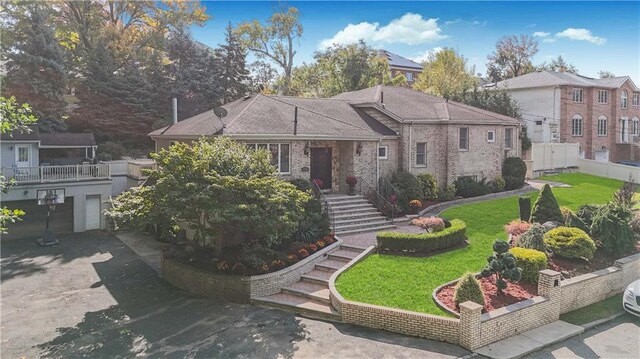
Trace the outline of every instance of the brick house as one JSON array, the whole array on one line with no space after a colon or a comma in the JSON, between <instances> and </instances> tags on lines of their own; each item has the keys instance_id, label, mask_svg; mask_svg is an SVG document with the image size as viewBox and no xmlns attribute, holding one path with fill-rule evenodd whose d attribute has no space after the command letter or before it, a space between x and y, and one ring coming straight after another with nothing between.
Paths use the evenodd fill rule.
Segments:
<instances>
[{"instance_id":1,"label":"brick house","mask_svg":"<svg viewBox=\"0 0 640 359\"><path fill-rule=\"evenodd\" d=\"M506 88L519 104L532 141L541 143L554 142L580 143L580 157L594 160L615 162L629 160L640 161L640 89L626 76L603 79L595 79L573 74L548 71L542 71L524 75L485 86L485 88Z\"/></svg>"},{"instance_id":2,"label":"brick house","mask_svg":"<svg viewBox=\"0 0 640 359\"><path fill-rule=\"evenodd\" d=\"M225 135L255 148L265 148L273 152L272 160L282 178L322 179L323 188L338 192L346 192L346 177L350 175L358 177L361 191L376 187L378 178L388 176L401 169L415 174L426 172L433 174L441 185L455 181L458 176L471 176L493 178L501 175L501 163L506 156L519 156L520 148L518 132L521 123L516 119L422 93L408 88L379 85L358 91L344 93L328 99L304 98L255 94L239 99L223 106L229 114L220 120L211 110L149 133L158 151L176 141L190 141L203 137Z\"/></svg>"},{"instance_id":3,"label":"brick house","mask_svg":"<svg viewBox=\"0 0 640 359\"><path fill-rule=\"evenodd\" d=\"M379 50L378 52L380 56L387 59L391 73L391 76L394 77L401 74L404 75L407 80L407 84L411 87L417 79L418 75L423 72L423 66L416 62L385 50Z\"/></svg>"}]
</instances>

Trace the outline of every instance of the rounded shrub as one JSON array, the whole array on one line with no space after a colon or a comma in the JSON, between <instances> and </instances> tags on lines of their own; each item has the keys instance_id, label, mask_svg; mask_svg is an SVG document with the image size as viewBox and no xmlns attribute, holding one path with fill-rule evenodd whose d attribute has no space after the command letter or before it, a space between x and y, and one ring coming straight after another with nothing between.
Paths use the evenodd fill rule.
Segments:
<instances>
[{"instance_id":1,"label":"rounded shrub","mask_svg":"<svg viewBox=\"0 0 640 359\"><path fill-rule=\"evenodd\" d=\"M454 302L458 305L467 301L471 301L484 306L485 302L483 292L479 282L472 273L467 273L457 282L454 293Z\"/></svg>"},{"instance_id":2,"label":"rounded shrub","mask_svg":"<svg viewBox=\"0 0 640 359\"><path fill-rule=\"evenodd\" d=\"M556 255L567 258L582 258L589 259L593 258L596 248L595 242L590 238L588 234L579 228L561 227L557 227L547 232L544 236L544 240L546 247Z\"/></svg>"},{"instance_id":3,"label":"rounded shrub","mask_svg":"<svg viewBox=\"0 0 640 359\"><path fill-rule=\"evenodd\" d=\"M545 253L537 250L524 248L515 247L510 249L510 253L516 258L516 265L522 269L522 279L529 282L538 282L538 273L539 271L547 268L547 257Z\"/></svg>"},{"instance_id":4,"label":"rounded shrub","mask_svg":"<svg viewBox=\"0 0 640 359\"><path fill-rule=\"evenodd\" d=\"M543 252L546 252L546 246L544 242L545 228L544 226L538 223L533 223L529 229L524 233L517 238L515 242L515 246L518 247L535 250Z\"/></svg>"},{"instance_id":5,"label":"rounded shrub","mask_svg":"<svg viewBox=\"0 0 640 359\"><path fill-rule=\"evenodd\" d=\"M409 172L403 171L398 171L391 177L391 183L397 188L398 192L397 204L404 212L408 212L410 209L409 202L416 198L420 198L422 194L422 189L420 183L416 177L416 176Z\"/></svg>"},{"instance_id":6,"label":"rounded shrub","mask_svg":"<svg viewBox=\"0 0 640 359\"><path fill-rule=\"evenodd\" d=\"M438 188L436 178L432 175L428 173L421 173L416 176L420 184L422 190L423 196L422 198L429 200L434 200L438 198Z\"/></svg>"},{"instance_id":7,"label":"rounded shrub","mask_svg":"<svg viewBox=\"0 0 640 359\"><path fill-rule=\"evenodd\" d=\"M511 190L520 188L524 186L527 168L525 162L519 157L509 157L504 160L502 168L502 176L505 182L505 190Z\"/></svg>"}]
</instances>

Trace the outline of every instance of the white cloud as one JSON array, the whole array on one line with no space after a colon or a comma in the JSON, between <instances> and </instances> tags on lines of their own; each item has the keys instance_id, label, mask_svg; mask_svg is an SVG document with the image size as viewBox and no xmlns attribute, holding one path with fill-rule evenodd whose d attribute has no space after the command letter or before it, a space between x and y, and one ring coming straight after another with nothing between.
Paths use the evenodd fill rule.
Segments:
<instances>
[{"instance_id":1,"label":"white cloud","mask_svg":"<svg viewBox=\"0 0 640 359\"><path fill-rule=\"evenodd\" d=\"M595 36L592 34L590 30L582 28L568 28L561 32L556 33L555 36L561 38L567 38L573 40L587 41L593 43L597 45L601 45L605 43L606 39L601 37Z\"/></svg>"},{"instance_id":2,"label":"white cloud","mask_svg":"<svg viewBox=\"0 0 640 359\"><path fill-rule=\"evenodd\" d=\"M424 19L421 14L407 13L401 17L393 20L389 24L382 26L378 23L362 22L358 24L350 24L335 34L332 38L323 40L319 44L319 48L326 48L334 44L346 44L355 43L361 39L373 46L377 45L394 43L414 45L432 42L447 38L447 36L441 34L441 29L438 24L438 19L434 18Z\"/></svg>"},{"instance_id":3,"label":"white cloud","mask_svg":"<svg viewBox=\"0 0 640 359\"><path fill-rule=\"evenodd\" d=\"M444 22L445 25L450 25L454 24L459 23L463 20L459 18L456 19L447 21Z\"/></svg>"},{"instance_id":4,"label":"white cloud","mask_svg":"<svg viewBox=\"0 0 640 359\"><path fill-rule=\"evenodd\" d=\"M553 37L547 37L542 40L543 43L555 43L557 40L557 38Z\"/></svg>"},{"instance_id":5,"label":"white cloud","mask_svg":"<svg viewBox=\"0 0 640 359\"><path fill-rule=\"evenodd\" d=\"M435 48L428 50L426 50L423 52L414 57L410 57L410 59L416 62L421 63L429 59L430 56L435 54L443 50L443 48L441 47L435 47Z\"/></svg>"},{"instance_id":6,"label":"white cloud","mask_svg":"<svg viewBox=\"0 0 640 359\"><path fill-rule=\"evenodd\" d=\"M548 32L538 31L533 33L533 37L543 37L543 38L548 36L551 34Z\"/></svg>"}]
</instances>

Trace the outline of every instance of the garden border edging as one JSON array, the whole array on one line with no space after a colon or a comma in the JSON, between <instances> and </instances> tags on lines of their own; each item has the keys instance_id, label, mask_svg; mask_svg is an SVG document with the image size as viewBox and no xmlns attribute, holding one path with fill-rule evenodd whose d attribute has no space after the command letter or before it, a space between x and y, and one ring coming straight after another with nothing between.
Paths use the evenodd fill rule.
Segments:
<instances>
[{"instance_id":1,"label":"garden border edging","mask_svg":"<svg viewBox=\"0 0 640 359\"><path fill-rule=\"evenodd\" d=\"M526 186L515 190L493 193L485 195L455 200L439 203L424 209L418 213L418 216L423 216L428 213L433 213L433 215L438 215L445 210L456 206L469 203L480 202L487 200L499 199L527 193L537 192L538 190L527 184Z\"/></svg>"}]
</instances>

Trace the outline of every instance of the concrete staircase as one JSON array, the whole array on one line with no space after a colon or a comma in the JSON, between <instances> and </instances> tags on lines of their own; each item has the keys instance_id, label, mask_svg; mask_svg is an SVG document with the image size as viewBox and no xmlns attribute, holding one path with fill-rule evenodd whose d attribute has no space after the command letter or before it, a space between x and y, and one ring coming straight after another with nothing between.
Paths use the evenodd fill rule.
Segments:
<instances>
[{"instance_id":1,"label":"concrete staircase","mask_svg":"<svg viewBox=\"0 0 640 359\"><path fill-rule=\"evenodd\" d=\"M302 275L299 281L283 288L281 292L271 295L252 299L253 304L277 308L293 312L304 316L334 321L341 321L340 315L330 304L328 281L333 273L344 266L350 261L356 257L366 249L364 248L342 244L340 247L332 251L326 256L324 260L316 264L314 269Z\"/></svg>"},{"instance_id":2,"label":"concrete staircase","mask_svg":"<svg viewBox=\"0 0 640 359\"><path fill-rule=\"evenodd\" d=\"M335 231L337 235L342 235L378 231L397 227L367 199L362 195L350 196L342 194L332 194L325 197L333 214L333 223L335 226Z\"/></svg>"}]
</instances>

